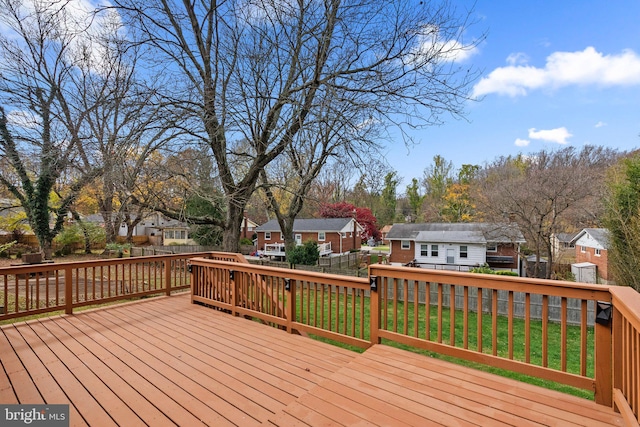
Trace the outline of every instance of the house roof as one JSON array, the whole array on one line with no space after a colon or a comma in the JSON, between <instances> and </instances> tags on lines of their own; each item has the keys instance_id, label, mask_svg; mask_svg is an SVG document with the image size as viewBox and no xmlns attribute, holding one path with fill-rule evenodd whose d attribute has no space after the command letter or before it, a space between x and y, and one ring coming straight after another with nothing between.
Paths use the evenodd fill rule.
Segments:
<instances>
[{"instance_id":1,"label":"house roof","mask_svg":"<svg viewBox=\"0 0 640 427\"><path fill-rule=\"evenodd\" d=\"M476 243L483 244L489 242L505 243L509 242L525 243L524 238L516 224L481 223L406 223L404 224L394 224L387 235L387 239L394 240L409 240L435 242L445 242Z\"/></svg>"},{"instance_id":2,"label":"house roof","mask_svg":"<svg viewBox=\"0 0 640 427\"><path fill-rule=\"evenodd\" d=\"M319 231L332 232L338 232L342 231L352 222L352 218L320 218L318 219L295 219L293 228L295 232L315 232ZM277 220L273 219L259 226L254 230L257 232L280 232L281 230Z\"/></svg>"},{"instance_id":3,"label":"house roof","mask_svg":"<svg viewBox=\"0 0 640 427\"><path fill-rule=\"evenodd\" d=\"M604 228L585 228L576 235L572 240L572 242L577 242L583 235L588 234L592 238L600 245L607 250L609 246L609 231Z\"/></svg>"},{"instance_id":4,"label":"house roof","mask_svg":"<svg viewBox=\"0 0 640 427\"><path fill-rule=\"evenodd\" d=\"M391 230L392 226L393 225L386 225L380 229L380 232L383 233L387 233Z\"/></svg>"},{"instance_id":5,"label":"house roof","mask_svg":"<svg viewBox=\"0 0 640 427\"><path fill-rule=\"evenodd\" d=\"M555 236L558 241L562 243L571 243L577 235L577 233L556 233Z\"/></svg>"},{"instance_id":6,"label":"house roof","mask_svg":"<svg viewBox=\"0 0 640 427\"><path fill-rule=\"evenodd\" d=\"M415 238L416 241L427 242L436 242L441 243L445 242L458 243L475 243L484 244L488 242L481 230L440 230L438 231L420 231Z\"/></svg>"}]
</instances>

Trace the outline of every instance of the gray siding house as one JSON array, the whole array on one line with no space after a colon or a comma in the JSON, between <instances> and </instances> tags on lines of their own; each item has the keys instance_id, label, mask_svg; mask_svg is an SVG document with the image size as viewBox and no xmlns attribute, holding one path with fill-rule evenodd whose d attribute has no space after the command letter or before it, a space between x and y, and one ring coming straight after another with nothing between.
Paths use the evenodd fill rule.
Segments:
<instances>
[{"instance_id":1,"label":"gray siding house","mask_svg":"<svg viewBox=\"0 0 640 427\"><path fill-rule=\"evenodd\" d=\"M428 223L412 224L394 224L386 237L390 242L390 259L391 264L410 265L424 268L445 269L467 271L472 268L486 264L495 269L502 270L520 271L520 260L519 255L520 245L526 241L516 224L477 223Z\"/></svg>"}]
</instances>

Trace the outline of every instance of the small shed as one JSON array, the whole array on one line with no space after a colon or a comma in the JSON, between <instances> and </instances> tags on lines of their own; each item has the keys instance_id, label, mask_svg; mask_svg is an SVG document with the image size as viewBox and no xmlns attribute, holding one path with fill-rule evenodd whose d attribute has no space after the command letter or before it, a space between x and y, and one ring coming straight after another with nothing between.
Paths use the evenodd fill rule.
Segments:
<instances>
[{"instance_id":1,"label":"small shed","mask_svg":"<svg viewBox=\"0 0 640 427\"><path fill-rule=\"evenodd\" d=\"M571 265L571 271L575 278L577 282L595 284L597 283L597 268L596 264L588 262L583 262L581 263L575 263Z\"/></svg>"}]
</instances>

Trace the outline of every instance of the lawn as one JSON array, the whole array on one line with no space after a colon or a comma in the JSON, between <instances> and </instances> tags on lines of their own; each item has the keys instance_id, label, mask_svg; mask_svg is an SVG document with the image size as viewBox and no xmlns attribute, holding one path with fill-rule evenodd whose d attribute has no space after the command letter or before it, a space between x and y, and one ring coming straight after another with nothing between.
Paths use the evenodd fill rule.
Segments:
<instances>
[{"instance_id":1,"label":"lawn","mask_svg":"<svg viewBox=\"0 0 640 427\"><path fill-rule=\"evenodd\" d=\"M338 300L333 292L330 302L328 293L317 299L313 292L309 293L305 292L302 298L298 297L297 310L298 321L336 332L358 337L360 334L361 316L364 315L363 339L369 340L369 298L356 297L354 306L354 298L350 295L345 298L342 293ZM548 388L561 391L584 398L593 399L593 392L472 362L457 359L383 339L384 344L446 360ZM414 322L414 305L398 303L398 314L395 327L393 317L393 303L388 303L387 308L387 322L383 329L404 333L404 318L408 319L406 334L425 339L427 327L425 304L418 304L418 324ZM580 375L580 356L581 330L579 326L567 326L567 372ZM548 367L560 370L561 329L558 323L548 323ZM530 321L530 363L542 367L542 321ZM513 360L525 361L525 321L521 319L513 319ZM497 356L509 358L508 317L498 315ZM485 313L482 317L482 340L484 353L492 354L492 315ZM477 313L471 311L468 316L468 349L477 351ZM594 330L591 326L587 331L587 377L593 377L594 365L593 353L594 345ZM455 310L455 346L463 348L463 314L461 310ZM438 307L431 306L429 312L429 322L430 340L436 340L438 331ZM450 329L450 312L445 307L442 314L442 342L448 344ZM363 349L343 344L325 338L313 336L317 339L361 352ZM336 311L339 307L339 320L336 325ZM331 323L329 323L329 307L332 307ZM313 306L313 300L319 301L316 310ZM311 304L307 305L307 300L311 298Z\"/></svg>"}]
</instances>

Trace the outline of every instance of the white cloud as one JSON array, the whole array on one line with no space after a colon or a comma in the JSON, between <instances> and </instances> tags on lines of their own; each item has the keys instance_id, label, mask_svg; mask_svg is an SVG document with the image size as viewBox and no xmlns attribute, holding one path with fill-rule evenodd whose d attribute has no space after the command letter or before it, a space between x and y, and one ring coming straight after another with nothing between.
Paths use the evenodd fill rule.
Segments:
<instances>
[{"instance_id":1,"label":"white cloud","mask_svg":"<svg viewBox=\"0 0 640 427\"><path fill-rule=\"evenodd\" d=\"M477 44L473 43L469 45L465 45L456 40L444 40L441 31L435 26L429 25L422 28L423 34L419 36L417 46L407 57L407 62L409 63L423 59L427 61L434 57L451 62L463 62L478 53L478 49Z\"/></svg>"},{"instance_id":2,"label":"white cloud","mask_svg":"<svg viewBox=\"0 0 640 427\"><path fill-rule=\"evenodd\" d=\"M29 129L33 129L39 126L40 122L40 118L36 116L31 112L27 110L11 110L7 115L7 122L15 126Z\"/></svg>"},{"instance_id":3,"label":"white cloud","mask_svg":"<svg viewBox=\"0 0 640 427\"><path fill-rule=\"evenodd\" d=\"M568 143L567 139L573 136L564 126L560 128L553 129L547 130L537 130L534 128L529 129L529 133L528 135L530 139L547 141L550 142L554 142L563 145Z\"/></svg>"},{"instance_id":4,"label":"white cloud","mask_svg":"<svg viewBox=\"0 0 640 427\"><path fill-rule=\"evenodd\" d=\"M511 66L519 65L523 65L528 63L529 59L527 55L521 52L517 52L519 53L513 53L508 56L506 60L507 63Z\"/></svg>"},{"instance_id":5,"label":"white cloud","mask_svg":"<svg viewBox=\"0 0 640 427\"><path fill-rule=\"evenodd\" d=\"M582 51L574 52L556 52L547 57L545 68L539 68L522 64L522 54L512 54L507 59L508 66L496 68L487 76L481 79L474 87L473 94L476 97L493 93L510 96L518 96L525 95L532 90L547 88L558 88L573 85L622 86L640 85L640 56L631 50L625 50L616 55L605 55L597 51L592 47L588 47Z\"/></svg>"},{"instance_id":6,"label":"white cloud","mask_svg":"<svg viewBox=\"0 0 640 427\"><path fill-rule=\"evenodd\" d=\"M530 143L530 141L525 139L517 138L514 143L515 146L521 147L525 147L529 145Z\"/></svg>"},{"instance_id":7,"label":"white cloud","mask_svg":"<svg viewBox=\"0 0 640 427\"><path fill-rule=\"evenodd\" d=\"M20 44L20 38L15 31L18 25L14 20L19 20L19 26L28 33L38 34L42 32L43 22L53 23L46 35L52 35L52 42L59 43L63 40L69 45L64 54L72 61L85 63L90 70L100 72L109 66L109 46L102 42L100 35L109 34L122 36L124 31L120 15L113 8L107 8L96 14L96 8L110 6L109 2L103 2L99 4L97 0L69 0L63 3L52 0L27 0L20 3L15 9L16 17L7 15L0 26L0 33Z\"/></svg>"},{"instance_id":8,"label":"white cloud","mask_svg":"<svg viewBox=\"0 0 640 427\"><path fill-rule=\"evenodd\" d=\"M599 128L607 126L607 123L600 121L597 124L596 122L595 128Z\"/></svg>"}]
</instances>

